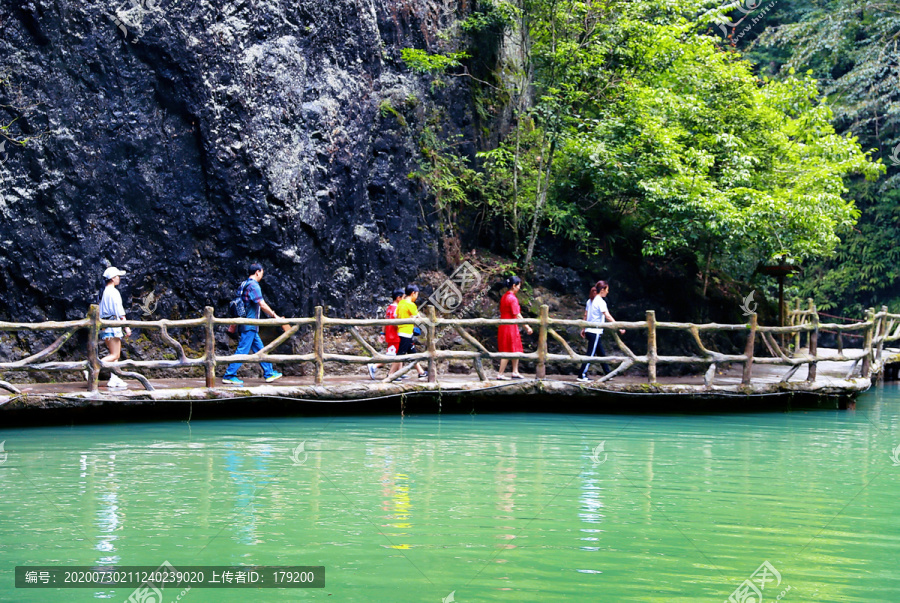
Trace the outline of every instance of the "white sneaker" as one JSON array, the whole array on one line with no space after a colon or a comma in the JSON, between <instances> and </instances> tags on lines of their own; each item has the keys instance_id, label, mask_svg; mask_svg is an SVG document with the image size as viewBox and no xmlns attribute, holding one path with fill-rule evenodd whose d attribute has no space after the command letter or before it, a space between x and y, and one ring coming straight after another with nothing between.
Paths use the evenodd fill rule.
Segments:
<instances>
[{"instance_id":1,"label":"white sneaker","mask_svg":"<svg viewBox=\"0 0 900 603\"><path fill-rule=\"evenodd\" d=\"M113 389L123 389L128 388L128 384L113 373L110 378L108 382L108 388Z\"/></svg>"},{"instance_id":2,"label":"white sneaker","mask_svg":"<svg viewBox=\"0 0 900 603\"><path fill-rule=\"evenodd\" d=\"M589 382L593 381L589 378L585 376L581 377L577 377L576 381L581 382Z\"/></svg>"}]
</instances>

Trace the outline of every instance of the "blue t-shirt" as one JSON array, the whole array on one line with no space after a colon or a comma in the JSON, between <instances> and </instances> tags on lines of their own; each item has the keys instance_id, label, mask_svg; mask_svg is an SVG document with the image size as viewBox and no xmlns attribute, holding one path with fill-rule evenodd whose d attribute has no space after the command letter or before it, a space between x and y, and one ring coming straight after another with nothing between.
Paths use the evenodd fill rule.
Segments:
<instances>
[{"instance_id":1,"label":"blue t-shirt","mask_svg":"<svg viewBox=\"0 0 900 603\"><path fill-rule=\"evenodd\" d=\"M245 318L260 318L260 307L259 303L263 298L259 284L255 279L248 279L242 286L242 298L245 308ZM258 331L259 327L255 325L242 325L242 331Z\"/></svg>"}]
</instances>

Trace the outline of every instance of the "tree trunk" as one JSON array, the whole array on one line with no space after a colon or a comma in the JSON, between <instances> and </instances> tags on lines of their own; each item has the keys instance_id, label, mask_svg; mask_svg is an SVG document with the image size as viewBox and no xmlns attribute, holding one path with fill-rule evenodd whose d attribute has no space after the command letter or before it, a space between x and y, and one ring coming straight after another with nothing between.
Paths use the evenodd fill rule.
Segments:
<instances>
[{"instance_id":1,"label":"tree trunk","mask_svg":"<svg viewBox=\"0 0 900 603\"><path fill-rule=\"evenodd\" d=\"M535 211L529 236L528 248L522 266L523 272L527 273L530 272L534 248L538 234L544 206L546 202L553 159L556 145L555 136L551 143L547 156L546 166L539 181Z\"/></svg>"},{"instance_id":2,"label":"tree trunk","mask_svg":"<svg viewBox=\"0 0 900 603\"><path fill-rule=\"evenodd\" d=\"M708 255L704 275L704 282L702 294L702 298L706 298L708 285L711 262L712 249L711 246L708 249Z\"/></svg>"}]
</instances>

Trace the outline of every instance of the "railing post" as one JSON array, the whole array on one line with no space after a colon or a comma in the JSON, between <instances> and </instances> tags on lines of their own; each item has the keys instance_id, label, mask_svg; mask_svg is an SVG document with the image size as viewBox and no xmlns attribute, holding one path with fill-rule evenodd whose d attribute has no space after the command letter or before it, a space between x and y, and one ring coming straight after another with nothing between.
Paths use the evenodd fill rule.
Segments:
<instances>
[{"instance_id":1,"label":"railing post","mask_svg":"<svg viewBox=\"0 0 900 603\"><path fill-rule=\"evenodd\" d=\"M756 335L758 328L758 318L756 313L751 313L750 318L749 333L747 342L745 348L745 355L747 358L744 363L742 377L742 385L749 385L751 380L751 373L754 355L755 341Z\"/></svg>"},{"instance_id":2,"label":"railing post","mask_svg":"<svg viewBox=\"0 0 900 603\"><path fill-rule=\"evenodd\" d=\"M549 306L545 304L540 307L540 321L538 337L538 361L536 369L536 379L544 379L546 376L547 337L548 332Z\"/></svg>"},{"instance_id":3,"label":"railing post","mask_svg":"<svg viewBox=\"0 0 900 603\"><path fill-rule=\"evenodd\" d=\"M205 339L205 373L206 387L211 388L215 387L216 354L215 349L214 316L214 308L207 305L204 309L204 317L206 321L205 328L206 328Z\"/></svg>"},{"instance_id":4,"label":"railing post","mask_svg":"<svg viewBox=\"0 0 900 603\"><path fill-rule=\"evenodd\" d=\"M428 331L426 339L427 350L429 355L428 362L428 375L427 380L430 384L436 382L436 363L435 359L436 351L436 322L437 320L435 307L430 304L427 308L427 315L429 322Z\"/></svg>"},{"instance_id":5,"label":"railing post","mask_svg":"<svg viewBox=\"0 0 900 603\"><path fill-rule=\"evenodd\" d=\"M791 322L791 326L801 326L804 322L801 316L801 302L800 298L795 298L795 310ZM798 353L801 348L801 332L799 329L794 335L794 356ZM809 299L810 303L813 300Z\"/></svg>"},{"instance_id":6,"label":"railing post","mask_svg":"<svg viewBox=\"0 0 900 603\"><path fill-rule=\"evenodd\" d=\"M99 307L96 303L89 306L88 318L90 319L87 353L89 367L88 368L88 392L97 392L99 388L99 376L100 368L98 344L99 332Z\"/></svg>"},{"instance_id":7,"label":"railing post","mask_svg":"<svg viewBox=\"0 0 900 603\"><path fill-rule=\"evenodd\" d=\"M324 331L323 310L322 306L315 306L315 313L314 351L315 357L315 371L314 384L321 385L324 380Z\"/></svg>"},{"instance_id":8,"label":"railing post","mask_svg":"<svg viewBox=\"0 0 900 603\"><path fill-rule=\"evenodd\" d=\"M887 319L888 307L883 305L880 311L881 317L879 321L879 328L877 333L876 362L881 368L881 374L883 374L883 368L882 361L884 341L887 335Z\"/></svg>"},{"instance_id":9,"label":"railing post","mask_svg":"<svg viewBox=\"0 0 900 603\"><path fill-rule=\"evenodd\" d=\"M646 311L647 333L647 346L648 368L648 381L654 384L657 380L657 361L658 357L657 350L656 324L655 311L650 310Z\"/></svg>"},{"instance_id":10,"label":"railing post","mask_svg":"<svg viewBox=\"0 0 900 603\"><path fill-rule=\"evenodd\" d=\"M808 332L808 353L813 359L809 364L807 382L812 384L817 376L817 359L816 361L819 329L819 320L817 311L813 299L809 297L808 305L812 330ZM798 331L798 337L800 332Z\"/></svg>"},{"instance_id":11,"label":"railing post","mask_svg":"<svg viewBox=\"0 0 900 603\"><path fill-rule=\"evenodd\" d=\"M863 347L865 354L863 358L861 373L861 378L869 378L870 376L872 353L872 347L874 327L874 308L869 308L866 312L866 322L865 337Z\"/></svg>"}]
</instances>

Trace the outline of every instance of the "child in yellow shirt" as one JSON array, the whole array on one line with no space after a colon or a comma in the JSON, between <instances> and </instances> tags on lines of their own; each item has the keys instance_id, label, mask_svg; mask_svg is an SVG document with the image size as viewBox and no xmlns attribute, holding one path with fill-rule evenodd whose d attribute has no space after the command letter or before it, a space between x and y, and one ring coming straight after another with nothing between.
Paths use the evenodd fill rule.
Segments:
<instances>
[{"instance_id":1,"label":"child in yellow shirt","mask_svg":"<svg viewBox=\"0 0 900 603\"><path fill-rule=\"evenodd\" d=\"M416 303L420 289L414 284L409 284L405 290L405 296L398 302L397 309L397 319L416 317L419 313ZM413 336L414 326L412 323L398 326L398 331L400 341L397 353L398 356L417 353L414 344ZM415 367L420 379L427 377L427 373L417 362Z\"/></svg>"}]
</instances>

